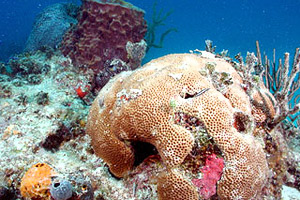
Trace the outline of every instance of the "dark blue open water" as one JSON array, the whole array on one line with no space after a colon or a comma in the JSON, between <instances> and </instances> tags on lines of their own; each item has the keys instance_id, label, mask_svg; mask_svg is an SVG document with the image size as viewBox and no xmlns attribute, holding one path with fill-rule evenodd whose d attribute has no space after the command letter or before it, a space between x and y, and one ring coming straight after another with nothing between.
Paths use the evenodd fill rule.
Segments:
<instances>
[{"instance_id":1,"label":"dark blue open water","mask_svg":"<svg viewBox=\"0 0 300 200\"><path fill-rule=\"evenodd\" d=\"M168 35L164 42L164 48L160 49L151 49L147 55L146 60L164 55L169 53L182 52L186 52L197 48L204 49L204 40L208 39L212 40L217 47L217 52L227 48L232 56L239 52L244 54L248 51L255 51L255 41L260 40L261 49L265 51L270 55L274 47L277 51L277 55L282 57L283 53L287 51L293 53L295 48L300 46L300 16L299 12L300 0L244 0L240 1L234 0L159 0L157 6L165 11L173 10L172 14L166 21L166 26L158 30L162 32L171 27L177 28L178 32L173 32ZM5 60L12 54L21 52L24 47L27 38L30 32L36 15L49 5L60 2L76 2L80 4L79 0L68 1L52 0L0 0L0 60ZM149 0L130 0L130 2L146 11L146 19L151 19L153 1Z\"/></svg>"}]
</instances>

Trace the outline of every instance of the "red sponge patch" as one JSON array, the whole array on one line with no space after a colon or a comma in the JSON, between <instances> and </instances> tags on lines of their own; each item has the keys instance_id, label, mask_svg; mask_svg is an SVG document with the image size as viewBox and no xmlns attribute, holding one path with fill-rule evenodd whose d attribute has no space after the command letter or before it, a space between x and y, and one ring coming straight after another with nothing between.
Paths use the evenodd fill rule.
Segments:
<instances>
[{"instance_id":1,"label":"red sponge patch","mask_svg":"<svg viewBox=\"0 0 300 200\"><path fill-rule=\"evenodd\" d=\"M217 158L215 154L212 154L207 157L205 165L201 170L203 174L203 178L201 179L193 179L192 181L194 185L198 188L199 193L204 199L208 199L215 194L216 194L216 185L218 180L220 180L224 166L224 159L222 158Z\"/></svg>"}]
</instances>

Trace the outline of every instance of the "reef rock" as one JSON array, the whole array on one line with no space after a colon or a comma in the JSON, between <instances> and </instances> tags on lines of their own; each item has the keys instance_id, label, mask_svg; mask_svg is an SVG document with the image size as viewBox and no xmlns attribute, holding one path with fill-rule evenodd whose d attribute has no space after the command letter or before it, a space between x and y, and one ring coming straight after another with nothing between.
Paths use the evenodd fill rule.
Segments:
<instances>
[{"instance_id":1,"label":"reef rock","mask_svg":"<svg viewBox=\"0 0 300 200\"><path fill-rule=\"evenodd\" d=\"M157 186L159 199L191 199L195 200L199 198L196 186L192 185L192 179L181 166L187 156L191 152L196 140L201 132L199 128L200 125L213 140L222 153L217 155L224 158L224 167L221 178L217 184L217 194L220 199L260 199L265 185L268 179L269 170L262 140L257 134L257 129L262 124L266 117L270 118L274 117L275 112L270 99L270 94L258 82L255 87L251 87L240 72L229 63L221 58L217 58L212 54L207 56L192 54L173 54L156 59L134 71L123 72L109 81L100 92L91 107L87 125L87 133L92 137L92 145L96 154L107 163L111 172L118 177L125 177L133 168L135 154L130 142L137 141L146 142L155 146L165 166L165 171L158 176ZM182 116L185 116L184 123L178 122L183 120Z\"/></svg>"},{"instance_id":2,"label":"reef rock","mask_svg":"<svg viewBox=\"0 0 300 200\"><path fill-rule=\"evenodd\" d=\"M33 30L31 32L26 44L24 51L35 51L39 49L44 46L47 46L53 48L60 44L66 31L70 28L71 24L77 24L76 16L78 12L78 8L76 5L68 3L58 3L48 7L42 12L38 15L33 26Z\"/></svg>"}]
</instances>

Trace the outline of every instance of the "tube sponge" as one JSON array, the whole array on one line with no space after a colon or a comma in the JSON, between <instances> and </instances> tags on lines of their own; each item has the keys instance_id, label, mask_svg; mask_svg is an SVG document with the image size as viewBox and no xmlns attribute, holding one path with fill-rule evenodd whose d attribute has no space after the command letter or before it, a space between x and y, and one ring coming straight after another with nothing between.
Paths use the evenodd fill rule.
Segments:
<instances>
[{"instance_id":1,"label":"tube sponge","mask_svg":"<svg viewBox=\"0 0 300 200\"><path fill-rule=\"evenodd\" d=\"M59 182L53 182L50 188L50 193L53 198L53 199L58 200L66 200L72 197L72 186L69 181L63 180Z\"/></svg>"}]
</instances>

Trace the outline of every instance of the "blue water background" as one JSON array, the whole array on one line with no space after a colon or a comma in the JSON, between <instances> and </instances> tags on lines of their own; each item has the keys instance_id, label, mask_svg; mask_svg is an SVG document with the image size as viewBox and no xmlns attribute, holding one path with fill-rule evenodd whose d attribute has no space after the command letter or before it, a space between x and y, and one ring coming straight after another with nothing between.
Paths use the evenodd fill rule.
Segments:
<instances>
[{"instance_id":1,"label":"blue water background","mask_svg":"<svg viewBox=\"0 0 300 200\"><path fill-rule=\"evenodd\" d=\"M239 52L245 55L247 51L255 51L255 41L260 40L261 49L271 56L274 47L277 51L277 55L282 57L283 53L287 51L293 53L295 48L300 46L300 16L299 12L300 0L227 0L223 1L219 0L159 0L157 8L161 8L166 12L173 9L173 12L166 21L166 25L158 30L157 36L169 28L174 27L178 29L178 32L173 32L168 35L164 42L164 48L160 49L151 49L146 57L146 61L166 54L180 52L187 52L196 48L203 49L205 39L211 39L217 47L217 52L227 48L232 56ZM49 5L60 2L75 2L80 4L79 0L60 1L56 0L2 0L0 3L0 60L6 60L10 54L21 52L24 46L33 24L36 15ZM152 9L154 1L146 0L130 0L130 2L146 11L146 19L151 21Z\"/></svg>"}]
</instances>

